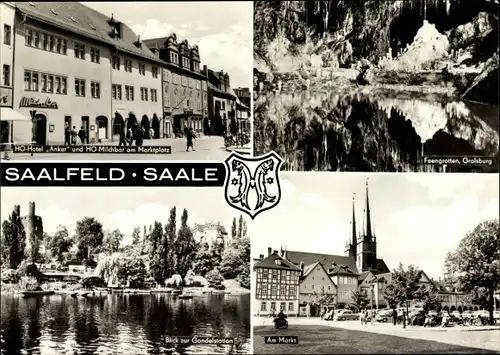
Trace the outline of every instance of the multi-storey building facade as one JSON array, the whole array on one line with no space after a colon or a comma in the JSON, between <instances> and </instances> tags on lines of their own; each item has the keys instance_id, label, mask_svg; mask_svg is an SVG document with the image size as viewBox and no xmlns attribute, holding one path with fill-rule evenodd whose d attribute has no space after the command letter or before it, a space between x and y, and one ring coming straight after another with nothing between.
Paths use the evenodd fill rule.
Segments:
<instances>
[{"instance_id":1,"label":"multi-storey building facade","mask_svg":"<svg viewBox=\"0 0 500 355\"><path fill-rule=\"evenodd\" d=\"M2 2L0 5L0 16L2 24L0 28L0 37L1 41L0 46L0 66L2 71L2 75L0 85L0 107L13 109L13 95L14 45L14 32L15 8L13 4L6 2ZM7 143L14 137L9 137L10 129L10 122L2 120L0 127L1 140L0 143ZM1 149L5 148L2 144Z\"/></svg>"},{"instance_id":2,"label":"multi-storey building facade","mask_svg":"<svg viewBox=\"0 0 500 355\"><path fill-rule=\"evenodd\" d=\"M336 303L336 298L338 294L337 286L328 274L328 272L322 264L319 261L310 265L300 265L301 269L301 273L299 289L299 316L306 316L308 315L317 316L321 313L321 307L334 307ZM318 298L325 298L330 295L328 304L317 305Z\"/></svg>"},{"instance_id":3,"label":"multi-storey building facade","mask_svg":"<svg viewBox=\"0 0 500 355\"><path fill-rule=\"evenodd\" d=\"M161 79L157 68L162 63L147 47L142 46L136 35L124 24L79 3L20 3L15 3L16 13L13 30L14 36L14 56L13 81L14 85L13 108L32 118L32 122L16 122L12 130L17 143L33 142L39 144L52 144L63 143L65 127L69 126L86 131L86 143L112 140L127 124L140 123L145 129L145 138L149 138L149 127L158 128L161 114ZM116 57L122 62L130 61L128 73L118 72ZM147 93L147 97L141 97L140 92ZM128 121L128 117L137 118Z\"/></svg>"},{"instance_id":4,"label":"multi-storey building facade","mask_svg":"<svg viewBox=\"0 0 500 355\"><path fill-rule=\"evenodd\" d=\"M209 122L208 130L210 134L214 134L221 135L229 132L230 125L233 120L236 124L236 102L237 98L230 86L230 76L222 71L218 72L208 69L208 100Z\"/></svg>"},{"instance_id":5,"label":"multi-storey building facade","mask_svg":"<svg viewBox=\"0 0 500 355\"><path fill-rule=\"evenodd\" d=\"M119 47L111 53L111 76L112 86L111 90L113 119L112 135L119 135L120 131L124 127L128 128L137 125L143 128L145 139L156 139L163 136L161 120L162 116L162 101L161 62L133 32L125 25L111 18L108 22L113 29L114 37L122 40L127 46Z\"/></svg>"},{"instance_id":6,"label":"multi-storey building facade","mask_svg":"<svg viewBox=\"0 0 500 355\"><path fill-rule=\"evenodd\" d=\"M254 264L252 269L254 274L252 279L255 280L254 287L254 300L253 304L257 307L255 314L262 315L277 314L281 309L285 314L292 315L297 315L299 310L299 281L301 274L300 268L291 263L279 255L277 251L272 252L269 248L268 255L265 259L261 254L258 260L254 260Z\"/></svg>"},{"instance_id":7,"label":"multi-storey building facade","mask_svg":"<svg viewBox=\"0 0 500 355\"><path fill-rule=\"evenodd\" d=\"M179 42L175 33L168 37L145 40L145 44L164 62L162 70L163 94L163 111L165 131L167 136L171 136L175 134L183 134L184 128L192 128L199 134L204 133L204 125L208 125L208 84L208 73L206 65L200 71L200 53L197 45L190 46L187 40Z\"/></svg>"}]
</instances>

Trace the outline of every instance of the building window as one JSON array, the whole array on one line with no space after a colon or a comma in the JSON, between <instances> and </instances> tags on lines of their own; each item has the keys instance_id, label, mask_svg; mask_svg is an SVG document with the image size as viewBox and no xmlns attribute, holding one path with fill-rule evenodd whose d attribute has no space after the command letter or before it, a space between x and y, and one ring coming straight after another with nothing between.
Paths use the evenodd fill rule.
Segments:
<instances>
[{"instance_id":1,"label":"building window","mask_svg":"<svg viewBox=\"0 0 500 355\"><path fill-rule=\"evenodd\" d=\"M48 50L52 52L54 51L54 43L55 39L54 36L50 35L48 35Z\"/></svg>"},{"instance_id":2,"label":"building window","mask_svg":"<svg viewBox=\"0 0 500 355\"><path fill-rule=\"evenodd\" d=\"M32 30L31 29L27 29L25 35L25 44L28 46L32 46L33 36Z\"/></svg>"},{"instance_id":3,"label":"building window","mask_svg":"<svg viewBox=\"0 0 500 355\"><path fill-rule=\"evenodd\" d=\"M62 42L62 54L66 55L67 53L67 40L63 39Z\"/></svg>"},{"instance_id":4,"label":"building window","mask_svg":"<svg viewBox=\"0 0 500 355\"><path fill-rule=\"evenodd\" d=\"M100 98L100 83L91 81L91 94L92 98Z\"/></svg>"},{"instance_id":5,"label":"building window","mask_svg":"<svg viewBox=\"0 0 500 355\"><path fill-rule=\"evenodd\" d=\"M25 70L24 79L24 87L25 91L38 91L38 73L33 72Z\"/></svg>"},{"instance_id":6,"label":"building window","mask_svg":"<svg viewBox=\"0 0 500 355\"><path fill-rule=\"evenodd\" d=\"M141 92L141 100L144 101L148 101L148 89L143 87L140 88Z\"/></svg>"},{"instance_id":7,"label":"building window","mask_svg":"<svg viewBox=\"0 0 500 355\"><path fill-rule=\"evenodd\" d=\"M121 100L122 98L122 87L121 85L113 84L112 87L112 95L113 99L117 100Z\"/></svg>"},{"instance_id":8,"label":"building window","mask_svg":"<svg viewBox=\"0 0 500 355\"><path fill-rule=\"evenodd\" d=\"M174 64L178 64L178 54L173 52L171 52L170 57L172 63Z\"/></svg>"},{"instance_id":9,"label":"building window","mask_svg":"<svg viewBox=\"0 0 500 355\"><path fill-rule=\"evenodd\" d=\"M153 78L158 78L158 67L153 66L152 69L152 74Z\"/></svg>"},{"instance_id":10,"label":"building window","mask_svg":"<svg viewBox=\"0 0 500 355\"><path fill-rule=\"evenodd\" d=\"M293 312L294 310L294 304L293 302L289 302L288 306L288 310L289 312Z\"/></svg>"},{"instance_id":11,"label":"building window","mask_svg":"<svg viewBox=\"0 0 500 355\"><path fill-rule=\"evenodd\" d=\"M74 46L74 52L75 58L84 59L85 57L85 47L83 44L75 43Z\"/></svg>"},{"instance_id":12,"label":"building window","mask_svg":"<svg viewBox=\"0 0 500 355\"><path fill-rule=\"evenodd\" d=\"M4 64L3 67L3 77L2 75L3 81L3 85L6 86L10 86L10 66Z\"/></svg>"},{"instance_id":13,"label":"building window","mask_svg":"<svg viewBox=\"0 0 500 355\"><path fill-rule=\"evenodd\" d=\"M112 68L116 70L120 70L120 57L113 56L112 59Z\"/></svg>"},{"instance_id":14,"label":"building window","mask_svg":"<svg viewBox=\"0 0 500 355\"><path fill-rule=\"evenodd\" d=\"M262 311L266 311L267 307L267 303L265 302L261 302L261 305L260 310Z\"/></svg>"},{"instance_id":15,"label":"building window","mask_svg":"<svg viewBox=\"0 0 500 355\"><path fill-rule=\"evenodd\" d=\"M40 89L42 93L46 93L47 91L47 74L41 74L40 83L41 88Z\"/></svg>"},{"instance_id":16,"label":"building window","mask_svg":"<svg viewBox=\"0 0 500 355\"><path fill-rule=\"evenodd\" d=\"M11 45L11 39L12 35L11 26L6 24L4 26L4 44L7 45Z\"/></svg>"},{"instance_id":17,"label":"building window","mask_svg":"<svg viewBox=\"0 0 500 355\"><path fill-rule=\"evenodd\" d=\"M61 80L61 94L66 95L67 93L67 79L66 77L62 77Z\"/></svg>"},{"instance_id":18,"label":"building window","mask_svg":"<svg viewBox=\"0 0 500 355\"><path fill-rule=\"evenodd\" d=\"M145 75L146 70L146 66L145 64L141 64L140 62L139 67L139 74L141 75Z\"/></svg>"},{"instance_id":19,"label":"building window","mask_svg":"<svg viewBox=\"0 0 500 355\"><path fill-rule=\"evenodd\" d=\"M124 61L124 70L127 72L132 72L132 62L133 61L125 59L127 60Z\"/></svg>"},{"instance_id":20,"label":"building window","mask_svg":"<svg viewBox=\"0 0 500 355\"><path fill-rule=\"evenodd\" d=\"M40 44L40 33L38 32L34 32L33 35L33 47L39 48Z\"/></svg>"},{"instance_id":21,"label":"building window","mask_svg":"<svg viewBox=\"0 0 500 355\"><path fill-rule=\"evenodd\" d=\"M100 50L95 48L91 48L90 50L91 60L93 63L100 63Z\"/></svg>"},{"instance_id":22,"label":"building window","mask_svg":"<svg viewBox=\"0 0 500 355\"><path fill-rule=\"evenodd\" d=\"M272 311L276 311L276 302L271 302L270 306L270 310Z\"/></svg>"},{"instance_id":23,"label":"building window","mask_svg":"<svg viewBox=\"0 0 500 355\"><path fill-rule=\"evenodd\" d=\"M85 80L79 79L75 79L75 92L76 96L83 97L85 97Z\"/></svg>"},{"instance_id":24,"label":"building window","mask_svg":"<svg viewBox=\"0 0 500 355\"><path fill-rule=\"evenodd\" d=\"M157 102L158 98L157 100L157 90L155 89L151 89L151 101L153 102Z\"/></svg>"},{"instance_id":25,"label":"building window","mask_svg":"<svg viewBox=\"0 0 500 355\"><path fill-rule=\"evenodd\" d=\"M286 302L280 302L280 311L286 311Z\"/></svg>"},{"instance_id":26,"label":"building window","mask_svg":"<svg viewBox=\"0 0 500 355\"><path fill-rule=\"evenodd\" d=\"M131 86L127 86L127 85L125 86L126 98L124 98L128 101L134 101L134 88Z\"/></svg>"}]
</instances>

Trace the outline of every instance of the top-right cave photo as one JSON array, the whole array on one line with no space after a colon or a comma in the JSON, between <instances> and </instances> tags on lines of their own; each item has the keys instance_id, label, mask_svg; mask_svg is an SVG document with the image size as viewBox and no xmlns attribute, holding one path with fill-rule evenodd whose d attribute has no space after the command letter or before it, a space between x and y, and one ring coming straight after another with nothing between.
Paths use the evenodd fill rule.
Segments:
<instances>
[{"instance_id":1,"label":"top-right cave photo","mask_svg":"<svg viewBox=\"0 0 500 355\"><path fill-rule=\"evenodd\" d=\"M309 1L254 1L254 155L258 156L275 150L284 160L281 170L290 171L432 172L499 173L498 11L499 0L349 0Z\"/></svg>"}]
</instances>

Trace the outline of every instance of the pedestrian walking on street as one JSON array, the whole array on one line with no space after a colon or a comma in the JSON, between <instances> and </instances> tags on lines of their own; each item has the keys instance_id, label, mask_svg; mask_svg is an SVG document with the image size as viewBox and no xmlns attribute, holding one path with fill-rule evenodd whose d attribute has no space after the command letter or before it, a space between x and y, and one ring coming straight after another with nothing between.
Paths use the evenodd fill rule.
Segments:
<instances>
[{"instance_id":1,"label":"pedestrian walking on street","mask_svg":"<svg viewBox=\"0 0 500 355\"><path fill-rule=\"evenodd\" d=\"M77 133L76 128L74 125L71 131L71 144L74 145L76 144L76 139L78 134Z\"/></svg>"},{"instance_id":2,"label":"pedestrian walking on street","mask_svg":"<svg viewBox=\"0 0 500 355\"><path fill-rule=\"evenodd\" d=\"M119 141L119 145L117 146L126 146L126 138L125 127L122 127L121 132L120 130Z\"/></svg>"},{"instance_id":3,"label":"pedestrian walking on street","mask_svg":"<svg viewBox=\"0 0 500 355\"><path fill-rule=\"evenodd\" d=\"M361 325L363 325L365 320L365 312L366 311L362 310L360 315L360 319Z\"/></svg>"},{"instance_id":4,"label":"pedestrian walking on street","mask_svg":"<svg viewBox=\"0 0 500 355\"><path fill-rule=\"evenodd\" d=\"M64 132L64 145L71 145L71 130L69 125L67 124L66 124Z\"/></svg>"},{"instance_id":5,"label":"pedestrian walking on street","mask_svg":"<svg viewBox=\"0 0 500 355\"><path fill-rule=\"evenodd\" d=\"M375 310L371 310L370 318L370 322L372 326L374 323L375 314Z\"/></svg>"},{"instance_id":6,"label":"pedestrian walking on street","mask_svg":"<svg viewBox=\"0 0 500 355\"><path fill-rule=\"evenodd\" d=\"M397 320L398 314L396 310L393 310L393 324L396 325L397 325Z\"/></svg>"},{"instance_id":7,"label":"pedestrian walking on street","mask_svg":"<svg viewBox=\"0 0 500 355\"><path fill-rule=\"evenodd\" d=\"M142 127L137 126L136 129L136 146L142 146L143 144L144 131Z\"/></svg>"},{"instance_id":8,"label":"pedestrian walking on street","mask_svg":"<svg viewBox=\"0 0 500 355\"><path fill-rule=\"evenodd\" d=\"M84 126L82 126L78 134L79 137L82 145L85 144L86 140L86 133L83 127Z\"/></svg>"},{"instance_id":9,"label":"pedestrian walking on street","mask_svg":"<svg viewBox=\"0 0 500 355\"><path fill-rule=\"evenodd\" d=\"M192 151L195 151L194 146L193 140L196 138L194 132L192 128L186 129L186 131L187 145L186 152L188 152L190 147L192 148Z\"/></svg>"},{"instance_id":10,"label":"pedestrian walking on street","mask_svg":"<svg viewBox=\"0 0 500 355\"><path fill-rule=\"evenodd\" d=\"M154 139L155 132L153 128L150 128L149 133L149 137L150 139Z\"/></svg>"},{"instance_id":11,"label":"pedestrian walking on street","mask_svg":"<svg viewBox=\"0 0 500 355\"><path fill-rule=\"evenodd\" d=\"M126 142L131 146L133 142L133 132L132 127L128 127L126 135Z\"/></svg>"}]
</instances>

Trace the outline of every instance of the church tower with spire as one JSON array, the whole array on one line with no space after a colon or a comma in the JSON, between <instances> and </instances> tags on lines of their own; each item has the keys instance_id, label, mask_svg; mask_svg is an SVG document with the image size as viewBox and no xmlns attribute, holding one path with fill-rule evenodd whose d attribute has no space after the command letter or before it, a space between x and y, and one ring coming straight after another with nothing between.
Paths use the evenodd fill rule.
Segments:
<instances>
[{"instance_id":1,"label":"church tower with spire","mask_svg":"<svg viewBox=\"0 0 500 355\"><path fill-rule=\"evenodd\" d=\"M346 255L355 259L357 255L357 245L356 230L355 209L355 197L353 193L352 211L351 232L351 240L346 243L346 248L345 253Z\"/></svg>"},{"instance_id":2,"label":"church tower with spire","mask_svg":"<svg viewBox=\"0 0 500 355\"><path fill-rule=\"evenodd\" d=\"M377 270L377 254L376 237L372 229L372 227L369 201L368 178L366 184L366 195L363 226L362 231L358 239L356 248L357 256L356 263L357 261L357 267L360 272L363 271Z\"/></svg>"}]
</instances>

